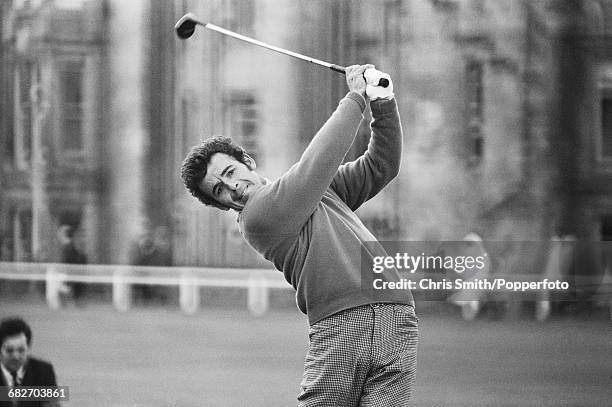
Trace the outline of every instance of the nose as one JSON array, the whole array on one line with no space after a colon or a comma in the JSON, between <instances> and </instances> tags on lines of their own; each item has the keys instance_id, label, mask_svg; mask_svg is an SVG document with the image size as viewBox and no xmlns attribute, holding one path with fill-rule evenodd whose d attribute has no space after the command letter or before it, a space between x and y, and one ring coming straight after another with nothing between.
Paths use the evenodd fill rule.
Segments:
<instances>
[{"instance_id":1,"label":"nose","mask_svg":"<svg viewBox=\"0 0 612 407\"><path fill-rule=\"evenodd\" d=\"M238 189L238 185L236 184L232 190L231 188L230 194L231 198L235 200L239 198L240 198L239 190Z\"/></svg>"},{"instance_id":2,"label":"nose","mask_svg":"<svg viewBox=\"0 0 612 407\"><path fill-rule=\"evenodd\" d=\"M238 187L238 183L230 181L231 180L224 180L223 182L229 190L233 193L234 193L237 191Z\"/></svg>"},{"instance_id":3,"label":"nose","mask_svg":"<svg viewBox=\"0 0 612 407\"><path fill-rule=\"evenodd\" d=\"M222 181L225 187L229 190L231 199L236 200L240 198L239 188L239 184L235 181L234 181L224 178Z\"/></svg>"},{"instance_id":4,"label":"nose","mask_svg":"<svg viewBox=\"0 0 612 407\"><path fill-rule=\"evenodd\" d=\"M235 191L238 187L238 183L226 177L217 177L221 183L231 191Z\"/></svg>"}]
</instances>

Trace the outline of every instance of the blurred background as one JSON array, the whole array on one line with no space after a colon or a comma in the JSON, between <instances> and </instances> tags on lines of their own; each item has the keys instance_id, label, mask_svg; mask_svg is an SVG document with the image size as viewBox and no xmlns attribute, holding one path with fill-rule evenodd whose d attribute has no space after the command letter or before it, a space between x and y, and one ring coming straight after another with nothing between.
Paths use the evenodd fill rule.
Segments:
<instances>
[{"instance_id":1,"label":"blurred background","mask_svg":"<svg viewBox=\"0 0 612 407\"><path fill-rule=\"evenodd\" d=\"M262 174L275 179L294 163L347 90L343 75L199 28L190 40L178 40L172 26L188 10L206 21L268 43L341 65L372 63L392 76L404 131L404 161L399 177L357 213L381 241L453 241L475 234L480 240L498 242L491 272L577 280L586 275L588 281L577 297L506 303L483 300L476 316L460 312L449 301L424 301L418 306L425 318L423 349L426 382L421 382L420 405L604 405L612 387L610 351L610 295L612 278L602 245L592 245L572 262L556 242L603 242L612 240L612 0L373 0L369 1L193 0L1 0L0 5L0 317L17 312L29 317L42 338L36 348L59 364L60 383L92 387L94 365L71 364L65 335L90 335L73 339L78 343L98 340L106 346L94 351L85 345L79 358L94 355L100 363L117 348L167 352L178 334L184 341L176 346L189 349L209 334L208 323L219 330L214 352L230 359L228 366L258 365L243 380L261 401L276 390L257 381L280 366L292 366L282 381L289 398L269 402L215 401L168 402L160 393L146 403L137 397L123 405L294 405L306 343L304 318L296 312L292 289L241 239L235 215L203 207L184 190L179 175L180 163L191 146L212 135L230 135L253 155ZM539 382L537 401L500 390L487 379L474 393L474 383L508 360L502 352L518 342L526 352L502 383L512 383L518 373L535 379L552 370L574 369L572 378ZM469 347L472 355L456 361L458 368L469 367L471 376L432 369L434 359L444 363L448 346L456 357ZM368 145L367 119L346 159L358 157ZM220 331L239 335L231 320L254 332L232 348ZM223 379L206 391L221 400L235 394ZM77 405L122 405L130 385L118 397L96 403L83 396ZM483 332L518 334L478 338L490 357L471 346ZM94 334L95 320L108 325L107 334ZM575 400L567 392L556 398L554 393L568 388L585 397ZM576 356L551 367L547 362L569 353ZM278 352L286 335L289 362ZM253 348L252 359L239 359L245 346ZM449 400L469 388L473 398ZM455 380L446 393L433 386ZM516 242L532 242L527 255ZM579 391L567 383L592 383ZM102 368L110 386L116 379ZM566 329L580 335L567 339ZM457 332L468 338L459 344ZM539 323L553 315L548 326Z\"/></svg>"}]
</instances>

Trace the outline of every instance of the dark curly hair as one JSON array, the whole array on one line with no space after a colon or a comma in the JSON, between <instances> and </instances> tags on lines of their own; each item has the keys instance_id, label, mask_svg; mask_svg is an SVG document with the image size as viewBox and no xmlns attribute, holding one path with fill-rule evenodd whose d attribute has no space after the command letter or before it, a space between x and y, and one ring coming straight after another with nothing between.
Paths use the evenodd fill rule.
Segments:
<instances>
[{"instance_id":1,"label":"dark curly hair","mask_svg":"<svg viewBox=\"0 0 612 407\"><path fill-rule=\"evenodd\" d=\"M0 323L0 347L8 337L14 336L23 333L25 334L28 346L30 345L32 337L32 333L31 329L27 323L23 319L19 317L11 317L3 319Z\"/></svg>"},{"instance_id":2,"label":"dark curly hair","mask_svg":"<svg viewBox=\"0 0 612 407\"><path fill-rule=\"evenodd\" d=\"M249 166L247 159L248 155L242 147L232 141L230 137L216 136L205 140L201 143L193 147L187 155L182 164L181 171L181 177L185 186L192 195L205 205L213 206L225 210L228 208L220 204L213 198L204 193L199 186L206 174L210 157L216 153L224 153Z\"/></svg>"}]
</instances>

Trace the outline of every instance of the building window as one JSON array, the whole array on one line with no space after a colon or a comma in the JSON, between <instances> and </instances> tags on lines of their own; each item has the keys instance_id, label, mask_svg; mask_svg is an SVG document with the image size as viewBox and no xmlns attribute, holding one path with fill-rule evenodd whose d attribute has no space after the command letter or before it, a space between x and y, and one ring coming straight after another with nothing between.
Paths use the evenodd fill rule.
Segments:
<instances>
[{"instance_id":1,"label":"building window","mask_svg":"<svg viewBox=\"0 0 612 407\"><path fill-rule=\"evenodd\" d=\"M23 61L17 65L15 73L15 116L14 129L15 139L13 147L16 167L20 169L26 169L29 165L31 157L32 141L33 115L33 107L31 95L33 88L32 80L34 71L34 64L28 61Z\"/></svg>"},{"instance_id":2,"label":"building window","mask_svg":"<svg viewBox=\"0 0 612 407\"><path fill-rule=\"evenodd\" d=\"M394 0L388 0L383 3L383 16L385 23L383 29L383 38L384 50L386 55L397 53L398 51L402 33L401 34L402 3Z\"/></svg>"},{"instance_id":3,"label":"building window","mask_svg":"<svg viewBox=\"0 0 612 407\"><path fill-rule=\"evenodd\" d=\"M467 129L470 157L477 159L482 158L484 151L484 139L482 129L484 119L483 96L484 92L483 77L483 62L472 60L467 63L466 70L466 89L467 121Z\"/></svg>"},{"instance_id":4,"label":"building window","mask_svg":"<svg viewBox=\"0 0 612 407\"><path fill-rule=\"evenodd\" d=\"M85 0L55 0L54 2L56 7L59 9L68 10L79 10L84 8Z\"/></svg>"},{"instance_id":5,"label":"building window","mask_svg":"<svg viewBox=\"0 0 612 407\"><path fill-rule=\"evenodd\" d=\"M602 91L601 96L601 121L600 156L601 159L612 159L612 88L607 88Z\"/></svg>"},{"instance_id":6,"label":"building window","mask_svg":"<svg viewBox=\"0 0 612 407\"><path fill-rule=\"evenodd\" d=\"M15 0L13 4L13 6L15 10L30 9L32 6L32 0Z\"/></svg>"},{"instance_id":7,"label":"building window","mask_svg":"<svg viewBox=\"0 0 612 407\"><path fill-rule=\"evenodd\" d=\"M606 215L601 217L600 222L601 226L600 231L600 240L603 241L612 241L612 215ZM607 246L605 247L609 247L611 246Z\"/></svg>"},{"instance_id":8,"label":"building window","mask_svg":"<svg viewBox=\"0 0 612 407\"><path fill-rule=\"evenodd\" d=\"M27 262L32 260L32 211L28 208L23 208L11 207L8 212L8 218L6 234L3 239L2 244L2 260L9 261Z\"/></svg>"},{"instance_id":9,"label":"building window","mask_svg":"<svg viewBox=\"0 0 612 407\"><path fill-rule=\"evenodd\" d=\"M243 147L251 157L257 160L258 150L257 136L258 130L258 113L255 98L251 95L247 93L236 93L231 95L227 104L226 113L225 127L228 134L232 139Z\"/></svg>"},{"instance_id":10,"label":"building window","mask_svg":"<svg viewBox=\"0 0 612 407\"><path fill-rule=\"evenodd\" d=\"M255 11L253 0L232 0L226 3L227 27L231 30L244 35L253 35L254 31L254 25Z\"/></svg>"},{"instance_id":11,"label":"building window","mask_svg":"<svg viewBox=\"0 0 612 407\"><path fill-rule=\"evenodd\" d=\"M58 72L59 77L60 97L60 121L59 148L67 155L80 155L83 151L84 147L83 130L83 63L80 59L73 61L65 61L60 64L60 68Z\"/></svg>"}]
</instances>

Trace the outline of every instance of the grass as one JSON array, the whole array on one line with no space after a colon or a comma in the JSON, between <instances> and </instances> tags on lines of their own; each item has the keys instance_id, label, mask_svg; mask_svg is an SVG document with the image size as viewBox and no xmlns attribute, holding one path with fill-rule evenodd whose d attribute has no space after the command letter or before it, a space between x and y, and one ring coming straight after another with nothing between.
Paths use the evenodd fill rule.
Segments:
<instances>
[{"instance_id":1,"label":"grass","mask_svg":"<svg viewBox=\"0 0 612 407\"><path fill-rule=\"evenodd\" d=\"M295 406L307 343L306 319L296 310L274 310L259 318L252 317L246 310L231 308L207 308L190 317L175 309L155 308L138 308L125 313L116 312L110 305L98 304L52 311L43 304L0 301L0 317L21 313L34 328L34 354L53 362L60 385L70 386L70 400L66 406L149 406ZM556 319L543 323L522 319L463 322L455 314L422 307L418 309L421 319L418 377L413 394L413 405L424 406L603 406L612 400L612 328L606 319L582 320L575 318Z\"/></svg>"}]
</instances>

